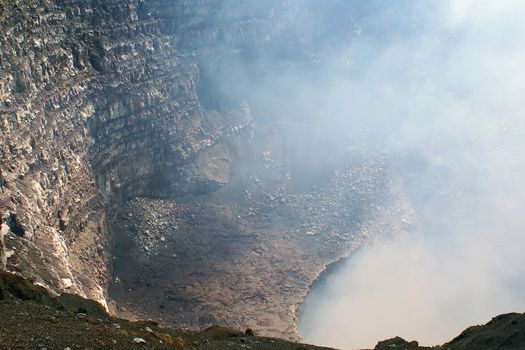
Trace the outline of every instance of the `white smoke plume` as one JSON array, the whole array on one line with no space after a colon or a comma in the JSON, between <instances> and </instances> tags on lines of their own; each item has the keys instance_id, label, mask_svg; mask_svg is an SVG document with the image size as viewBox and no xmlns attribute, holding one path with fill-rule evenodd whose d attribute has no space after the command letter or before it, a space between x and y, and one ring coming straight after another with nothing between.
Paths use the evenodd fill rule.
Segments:
<instances>
[{"instance_id":1,"label":"white smoke plume","mask_svg":"<svg viewBox=\"0 0 525 350\"><path fill-rule=\"evenodd\" d=\"M340 66L331 67L341 72L336 75L327 68L331 88L323 90L332 115L338 115L339 130L351 129L374 130L376 137L369 142L383 144L403 179L404 188L417 216L417 226L413 233L394 242L379 242L361 250L323 284L315 287L308 299L299 323L305 342L345 348L373 347L378 340L398 335L428 345L434 345L450 340L469 325L484 323L499 313L525 310L525 185L523 179L525 172L525 45L525 2L518 1L450 0L437 2L374 2L373 8L361 22L361 33L343 55L348 59L348 76Z\"/></svg>"}]
</instances>

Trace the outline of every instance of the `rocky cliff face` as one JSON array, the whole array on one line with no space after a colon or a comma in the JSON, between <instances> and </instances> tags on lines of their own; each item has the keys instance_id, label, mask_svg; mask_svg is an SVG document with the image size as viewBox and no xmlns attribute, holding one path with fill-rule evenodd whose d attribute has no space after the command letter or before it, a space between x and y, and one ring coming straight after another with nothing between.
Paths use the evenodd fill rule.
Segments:
<instances>
[{"instance_id":1,"label":"rocky cliff face","mask_svg":"<svg viewBox=\"0 0 525 350\"><path fill-rule=\"evenodd\" d=\"M297 306L310 285L327 264L347 254L367 237L367 228L375 224L376 210L364 213L359 209L383 202L396 208L384 216L403 218L408 212L391 194L396 192L392 181L385 181L388 165L371 162L342 169L323 183L327 186L294 194L297 185L284 142L271 127L258 125L241 93L228 93L220 78L232 73L231 62L241 62L246 68L277 61L267 74L277 76L291 67L314 64L323 48L331 43L318 41L322 23L316 26L317 32L308 31L295 19L312 16L313 6L308 1L116 0L0 0L0 249L3 267L31 279L59 294L65 290L105 303L113 266L132 270L118 283L113 279L120 302L140 304L146 294L121 292L158 285L155 295L172 305L158 312L158 305L146 302L141 310L146 318L168 315L197 301L197 305L179 313L182 318L197 307L192 321L172 319L195 327L218 321L238 326L252 323L271 335L298 336L293 324ZM151 276L136 276L136 266L153 268ZM241 235L246 243L233 254L232 249ZM186 196L209 195L189 204ZM165 222L159 222L159 213L168 212ZM170 258L180 254L178 263L171 266ZM204 287L215 278L217 289ZM154 214L141 217L134 212L151 212ZM111 261L125 256L133 261ZM156 198L129 202L132 198ZM177 219L185 231L179 234ZM210 262L216 267L209 273Z\"/></svg>"},{"instance_id":2,"label":"rocky cliff face","mask_svg":"<svg viewBox=\"0 0 525 350\"><path fill-rule=\"evenodd\" d=\"M1 139L0 207L2 216L3 260L7 268L30 276L56 291L68 290L102 301L108 276L107 242L108 238L105 216L121 199L139 195L164 197L194 191L205 192L216 188L228 180L228 153L221 141L243 132L249 125L248 112L242 110L217 118L203 110L197 96L199 72L195 56L182 49L181 30L188 39L200 30L185 30L204 16L208 5L197 6L192 2L94 1L4 1L0 3L0 25L2 29L0 65ZM210 162L217 171L203 170L203 163L209 169ZM215 35L206 32L199 37Z\"/></svg>"}]
</instances>

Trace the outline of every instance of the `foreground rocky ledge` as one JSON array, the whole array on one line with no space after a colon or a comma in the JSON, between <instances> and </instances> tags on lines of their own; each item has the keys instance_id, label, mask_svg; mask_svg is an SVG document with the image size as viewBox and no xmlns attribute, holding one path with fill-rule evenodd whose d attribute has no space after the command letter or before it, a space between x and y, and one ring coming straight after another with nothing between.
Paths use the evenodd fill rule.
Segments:
<instances>
[{"instance_id":1,"label":"foreground rocky ledge","mask_svg":"<svg viewBox=\"0 0 525 350\"><path fill-rule=\"evenodd\" d=\"M271 338L257 337L249 330L242 332L217 326L213 326L203 331L194 331L172 328L166 329L158 327L154 322L133 322L109 316L98 303L76 296L64 294L56 298L50 296L44 288L34 285L18 276L0 271L0 348L6 349L201 349L329 349ZM485 325L470 327L449 343L431 348L436 350L485 349L525 349L525 314L512 313L498 316ZM419 347L417 341L407 342L399 337L377 343L376 350L391 349L431 349L427 347Z\"/></svg>"},{"instance_id":2,"label":"foreground rocky ledge","mask_svg":"<svg viewBox=\"0 0 525 350\"><path fill-rule=\"evenodd\" d=\"M160 328L153 322L133 322L113 317L106 313L100 304L77 296L64 294L56 298L50 296L45 289L19 277L5 272L0 272L0 349L149 349L234 349L241 348L264 349L324 349L319 347L294 343L272 338L257 337L249 330L242 332L218 326L214 326L200 332L173 328L168 329Z\"/></svg>"}]
</instances>

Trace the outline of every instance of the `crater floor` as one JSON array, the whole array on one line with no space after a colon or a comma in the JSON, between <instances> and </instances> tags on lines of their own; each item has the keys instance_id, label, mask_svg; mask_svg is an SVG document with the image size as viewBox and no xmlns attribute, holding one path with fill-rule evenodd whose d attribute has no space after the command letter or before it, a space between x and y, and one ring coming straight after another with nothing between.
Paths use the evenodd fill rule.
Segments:
<instances>
[{"instance_id":1,"label":"crater floor","mask_svg":"<svg viewBox=\"0 0 525 350\"><path fill-rule=\"evenodd\" d=\"M245 182L234 181L217 192L206 195L185 197L174 200L135 198L120 208L110 224L113 237L113 280L109 289L110 297L118 303L120 315L154 319L162 324L198 328L221 324L240 329L250 327L262 335L299 339L296 323L296 312L313 282L327 265L347 255L371 238L399 231L410 222L410 213L392 181L386 165L381 160L348 164L335 171L324 185L304 191L294 190L292 180L286 177L279 181L267 181L250 175Z\"/></svg>"}]
</instances>

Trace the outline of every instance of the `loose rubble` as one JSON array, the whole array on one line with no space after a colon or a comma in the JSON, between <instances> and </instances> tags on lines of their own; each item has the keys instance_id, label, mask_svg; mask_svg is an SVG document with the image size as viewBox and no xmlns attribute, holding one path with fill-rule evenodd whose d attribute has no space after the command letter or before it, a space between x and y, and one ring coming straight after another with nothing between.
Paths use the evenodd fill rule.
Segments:
<instances>
[{"instance_id":1,"label":"loose rubble","mask_svg":"<svg viewBox=\"0 0 525 350\"><path fill-rule=\"evenodd\" d=\"M295 324L296 312L307 293L311 284L328 265L350 254L356 249L374 239L384 239L401 234L414 223L411 212L386 161L376 154L341 165L323 184L304 191L294 189L293 174L282 173L279 181L268 181L269 173L279 171L270 165L264 173L251 174L239 187L235 178L231 184L210 195L188 196L173 201L138 198L129 201L120 209L110 228L117 238L113 268L115 279L110 288L110 295L127 310L123 315L154 319L165 325L177 325L195 329L218 323L236 328L249 327L259 334L298 339L298 332Z\"/></svg>"}]
</instances>

